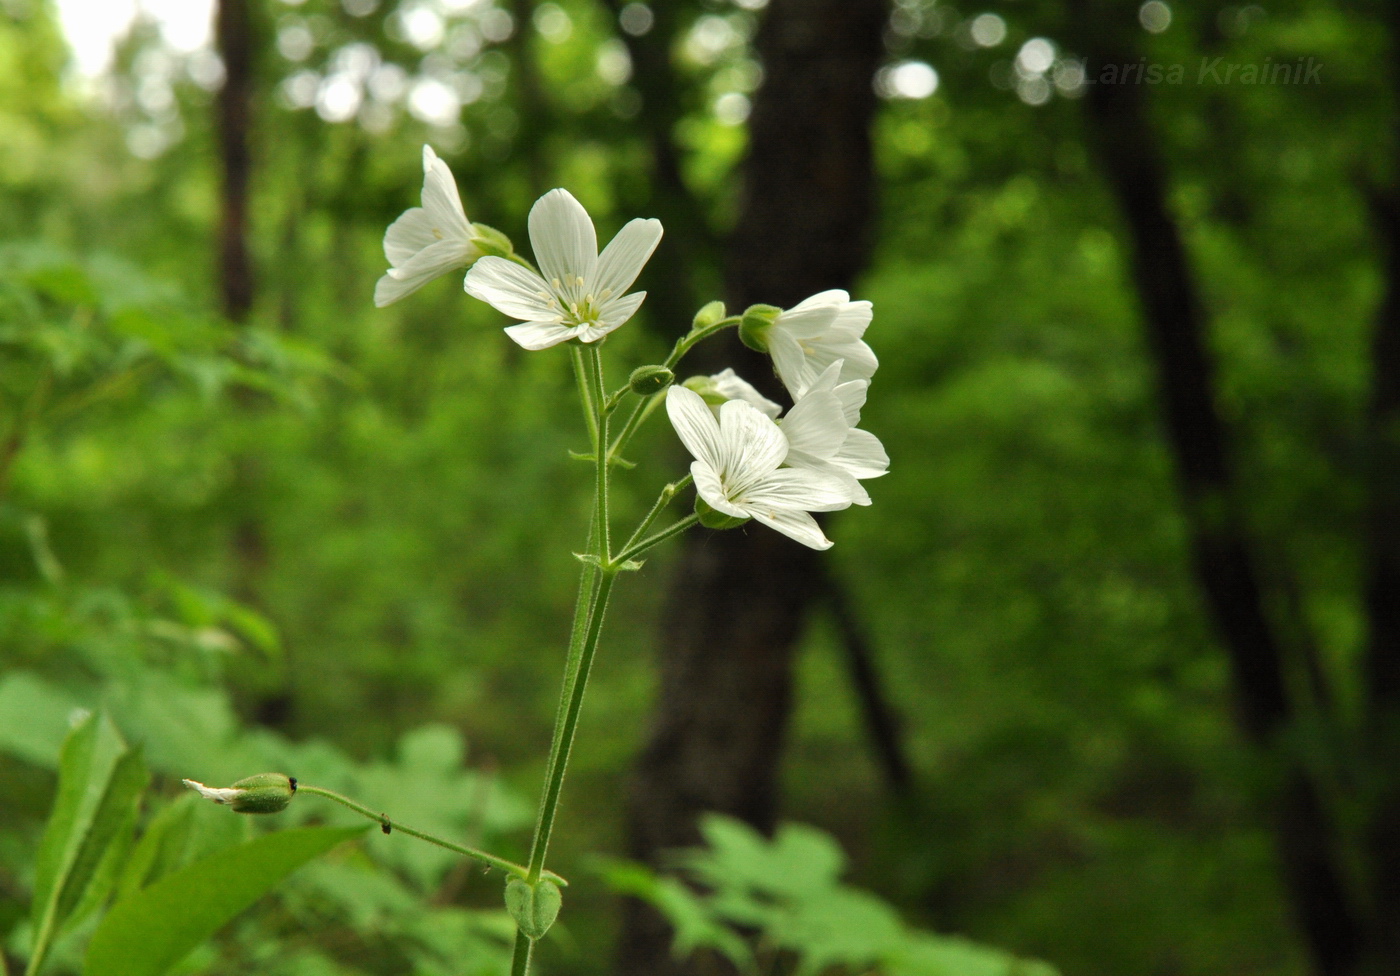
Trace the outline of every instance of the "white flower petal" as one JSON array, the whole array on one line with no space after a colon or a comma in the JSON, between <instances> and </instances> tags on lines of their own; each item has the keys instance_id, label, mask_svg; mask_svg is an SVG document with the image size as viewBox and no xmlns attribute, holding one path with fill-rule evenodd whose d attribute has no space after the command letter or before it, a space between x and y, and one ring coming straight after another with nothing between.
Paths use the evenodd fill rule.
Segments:
<instances>
[{"instance_id":1,"label":"white flower petal","mask_svg":"<svg viewBox=\"0 0 1400 976\"><path fill-rule=\"evenodd\" d=\"M853 473L847 470L835 461L816 457L794 450L789 452L786 462L789 467L809 469L839 481L851 504L866 506L871 504L870 496Z\"/></svg>"},{"instance_id":2,"label":"white flower petal","mask_svg":"<svg viewBox=\"0 0 1400 976\"><path fill-rule=\"evenodd\" d=\"M857 380L838 384L834 391L841 402L847 423L851 427L857 426L860 420L860 415L866 401L870 384L869 380Z\"/></svg>"},{"instance_id":3,"label":"white flower petal","mask_svg":"<svg viewBox=\"0 0 1400 976\"><path fill-rule=\"evenodd\" d=\"M559 322L561 318L558 308L550 306L551 297L545 282L532 271L506 259L494 256L487 256L477 260L466 275L464 285L466 292L514 318L538 322Z\"/></svg>"},{"instance_id":4,"label":"white flower petal","mask_svg":"<svg viewBox=\"0 0 1400 976\"><path fill-rule=\"evenodd\" d=\"M732 368L727 368L721 372L709 377L714 390L717 394L728 399L742 400L751 404L771 419L777 420L782 410L780 405L762 395L756 388L736 374Z\"/></svg>"},{"instance_id":5,"label":"white flower petal","mask_svg":"<svg viewBox=\"0 0 1400 976\"><path fill-rule=\"evenodd\" d=\"M756 518L758 510L795 509L810 511L833 511L847 508L851 503L848 493L841 480L833 475L806 468L785 468L774 472L760 483L747 491L737 502L753 510Z\"/></svg>"},{"instance_id":6,"label":"white flower petal","mask_svg":"<svg viewBox=\"0 0 1400 976\"><path fill-rule=\"evenodd\" d=\"M577 329L550 322L542 322L534 321L504 328L505 333L521 347L532 351L536 351L551 347L574 338L577 333Z\"/></svg>"},{"instance_id":7,"label":"white flower petal","mask_svg":"<svg viewBox=\"0 0 1400 976\"><path fill-rule=\"evenodd\" d=\"M825 537L816 521L804 511L784 510L775 510L766 512L754 511L752 517L794 540L815 550L828 549L834 544Z\"/></svg>"},{"instance_id":8,"label":"white flower petal","mask_svg":"<svg viewBox=\"0 0 1400 976\"><path fill-rule=\"evenodd\" d=\"M692 456L718 472L723 470L724 450L719 423L699 395L681 386L673 386L668 389L666 403L668 415L677 434Z\"/></svg>"},{"instance_id":9,"label":"white flower petal","mask_svg":"<svg viewBox=\"0 0 1400 976\"><path fill-rule=\"evenodd\" d=\"M749 518L748 512L732 503L726 495L724 485L718 473L704 461L697 460L692 462L690 470L699 496L714 509L736 518Z\"/></svg>"},{"instance_id":10,"label":"white flower petal","mask_svg":"<svg viewBox=\"0 0 1400 976\"><path fill-rule=\"evenodd\" d=\"M604 334L615 329L629 320L636 312L644 301L647 293L643 291L608 300L599 311L599 324L605 327Z\"/></svg>"},{"instance_id":11,"label":"white flower petal","mask_svg":"<svg viewBox=\"0 0 1400 976\"><path fill-rule=\"evenodd\" d=\"M806 358L797 339L784 331L774 328L769 334L769 352L778 375L794 400L799 400L815 377L815 373L807 367Z\"/></svg>"},{"instance_id":12,"label":"white flower petal","mask_svg":"<svg viewBox=\"0 0 1400 976\"><path fill-rule=\"evenodd\" d=\"M852 429L837 455L832 458L833 462L848 471L857 478L872 478L881 476L887 473L890 459L877 436L865 430Z\"/></svg>"},{"instance_id":13,"label":"white flower petal","mask_svg":"<svg viewBox=\"0 0 1400 976\"><path fill-rule=\"evenodd\" d=\"M655 219L634 219L622 228L598 258L596 280L589 278L588 287L596 297L607 291L612 296L620 296L633 284L661 240L663 232L661 222Z\"/></svg>"},{"instance_id":14,"label":"white flower petal","mask_svg":"<svg viewBox=\"0 0 1400 976\"><path fill-rule=\"evenodd\" d=\"M780 423L781 430L793 449L814 457L828 459L838 452L850 431L841 402L830 388L830 381L823 386L824 374L787 413Z\"/></svg>"},{"instance_id":15,"label":"white flower petal","mask_svg":"<svg viewBox=\"0 0 1400 976\"><path fill-rule=\"evenodd\" d=\"M423 154L425 177L422 195L423 207L433 226L445 237L470 238L471 232L455 181L447 164L438 158L430 146L425 144Z\"/></svg>"},{"instance_id":16,"label":"white flower petal","mask_svg":"<svg viewBox=\"0 0 1400 976\"><path fill-rule=\"evenodd\" d=\"M775 471L785 458L789 447L787 440L776 423L752 405L742 400L729 400L722 405L719 412L720 441L724 461L718 466L731 492L735 492Z\"/></svg>"},{"instance_id":17,"label":"white flower petal","mask_svg":"<svg viewBox=\"0 0 1400 976\"><path fill-rule=\"evenodd\" d=\"M376 283L374 294L374 300L376 307L385 307L416 291L431 279L427 277L423 277L406 280L397 278L387 272L380 277Z\"/></svg>"},{"instance_id":18,"label":"white flower petal","mask_svg":"<svg viewBox=\"0 0 1400 976\"><path fill-rule=\"evenodd\" d=\"M383 243L385 255L391 266L398 266L408 261L421 250L438 242L441 238L434 234L432 220L422 207L415 207L406 211L387 228Z\"/></svg>"},{"instance_id":19,"label":"white flower petal","mask_svg":"<svg viewBox=\"0 0 1400 976\"><path fill-rule=\"evenodd\" d=\"M231 802L245 791L241 789L231 788L214 788L208 787L201 783L185 778L182 783L189 788L195 790L204 798L219 804L226 804Z\"/></svg>"},{"instance_id":20,"label":"white flower petal","mask_svg":"<svg viewBox=\"0 0 1400 976\"><path fill-rule=\"evenodd\" d=\"M809 297L796 305L789 311L798 311L829 306L837 306L849 303L850 299L849 293L842 289L831 289Z\"/></svg>"},{"instance_id":21,"label":"white flower petal","mask_svg":"<svg viewBox=\"0 0 1400 976\"><path fill-rule=\"evenodd\" d=\"M572 277L581 277L592 283L598 259L596 235L592 221L584 208L566 189L554 189L542 196L531 209L528 221L530 238L540 272L548 282L557 279L567 288Z\"/></svg>"},{"instance_id":22,"label":"white flower petal","mask_svg":"<svg viewBox=\"0 0 1400 976\"><path fill-rule=\"evenodd\" d=\"M425 276L425 281L464 266L477 254L475 248L458 240L450 239L437 242L421 250L406 261L390 269L388 275L404 281Z\"/></svg>"}]
</instances>

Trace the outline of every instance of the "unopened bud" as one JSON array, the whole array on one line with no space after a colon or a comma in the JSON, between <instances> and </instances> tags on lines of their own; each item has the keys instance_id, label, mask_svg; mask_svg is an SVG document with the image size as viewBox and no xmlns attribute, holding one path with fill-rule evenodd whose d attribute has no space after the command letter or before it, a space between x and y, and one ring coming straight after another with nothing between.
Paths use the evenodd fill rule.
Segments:
<instances>
[{"instance_id":1,"label":"unopened bud","mask_svg":"<svg viewBox=\"0 0 1400 976\"><path fill-rule=\"evenodd\" d=\"M533 885L520 877L512 877L507 883L505 894L506 908L521 932L533 941L543 937L557 918L562 902L561 889L552 881L543 877Z\"/></svg>"},{"instance_id":2,"label":"unopened bud","mask_svg":"<svg viewBox=\"0 0 1400 976\"><path fill-rule=\"evenodd\" d=\"M226 788L209 787L199 782L187 779L183 780L186 786L199 792L201 796L218 804L231 806L236 813L266 814L280 812L288 806L296 791L296 780L280 773L264 773L245 778Z\"/></svg>"},{"instance_id":3,"label":"unopened bud","mask_svg":"<svg viewBox=\"0 0 1400 976\"><path fill-rule=\"evenodd\" d=\"M739 329L740 340L748 347L764 354L769 351L768 334L782 309L770 305L756 304L746 309L742 316Z\"/></svg>"},{"instance_id":4,"label":"unopened bud","mask_svg":"<svg viewBox=\"0 0 1400 976\"><path fill-rule=\"evenodd\" d=\"M681 385L699 395L709 407L716 409L729 399L720 392L713 376L692 376L684 381Z\"/></svg>"},{"instance_id":5,"label":"unopened bud","mask_svg":"<svg viewBox=\"0 0 1400 976\"><path fill-rule=\"evenodd\" d=\"M716 300L707 304L698 311L694 317L692 325L694 330L698 331L710 327L722 320L726 315L726 308L724 302Z\"/></svg>"},{"instance_id":6,"label":"unopened bud","mask_svg":"<svg viewBox=\"0 0 1400 976\"><path fill-rule=\"evenodd\" d=\"M472 223L473 233L471 242L482 254L507 258L514 254L513 242L502 232L483 223Z\"/></svg>"},{"instance_id":7,"label":"unopened bud","mask_svg":"<svg viewBox=\"0 0 1400 976\"><path fill-rule=\"evenodd\" d=\"M707 528L721 530L739 527L749 521L749 517L736 517L716 510L701 498L697 496L695 503L695 510L699 517L700 524Z\"/></svg>"},{"instance_id":8,"label":"unopened bud","mask_svg":"<svg viewBox=\"0 0 1400 976\"><path fill-rule=\"evenodd\" d=\"M632 392L641 396L649 396L660 392L670 386L675 378L674 373L667 367L660 365L644 365L634 370L629 376L629 387Z\"/></svg>"}]
</instances>

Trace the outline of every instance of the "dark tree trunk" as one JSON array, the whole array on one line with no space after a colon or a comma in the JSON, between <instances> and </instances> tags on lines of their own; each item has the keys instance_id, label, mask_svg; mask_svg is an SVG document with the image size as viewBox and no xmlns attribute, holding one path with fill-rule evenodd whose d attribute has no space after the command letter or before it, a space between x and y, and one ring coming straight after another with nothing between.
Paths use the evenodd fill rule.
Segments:
<instances>
[{"instance_id":1,"label":"dark tree trunk","mask_svg":"<svg viewBox=\"0 0 1400 976\"><path fill-rule=\"evenodd\" d=\"M697 842L697 817L707 811L726 812L768 831L776 820L779 761L792 695L792 654L808 609L821 592L818 554L760 526L738 530L695 533L683 550L660 639L660 694L649 740L639 760L628 800L629 854L655 864L661 851ZM849 287L865 263L873 206L873 169L869 131L876 106L871 81L882 52L881 37L887 11L885 0L772 0L755 43L766 73L753 107L741 218L727 250L726 289L732 308L762 302L786 307L827 288ZM619 970L629 976L661 976L693 970L670 957L670 933L654 911L629 902L620 944ZM733 364L742 375L772 391L771 367L732 341L709 360Z\"/></svg>"},{"instance_id":2,"label":"dark tree trunk","mask_svg":"<svg viewBox=\"0 0 1400 976\"><path fill-rule=\"evenodd\" d=\"M254 292L253 270L248 245L248 202L251 165L249 134L251 130L255 80L255 38L250 0L219 0L215 28L217 48L225 68L225 80L217 99L217 127L222 163L222 219L220 231L219 277L224 313L233 321L244 321L252 307Z\"/></svg>"},{"instance_id":3,"label":"dark tree trunk","mask_svg":"<svg viewBox=\"0 0 1400 976\"><path fill-rule=\"evenodd\" d=\"M1261 581L1231 470L1224 427L1217 413L1214 369L1206 338L1206 319L1177 225L1168 210L1164 168L1146 117L1141 85L1094 85L1089 90L1086 107L1089 135L1123 214L1132 245L1132 272L1156 369L1168 439L1173 450L1189 533L1193 565L1209 614L1229 656L1239 717L1245 734L1282 773L1274 799L1276 836L1288 891L1318 971L1329 976L1356 973L1362 958L1360 928L1353 912L1330 820L1316 787L1278 741L1293 718L1280 641L1265 612ZM1131 19L1132 12L1082 0L1070 6L1085 35L1080 40L1093 65L1137 60L1112 33L1115 20Z\"/></svg>"}]
</instances>

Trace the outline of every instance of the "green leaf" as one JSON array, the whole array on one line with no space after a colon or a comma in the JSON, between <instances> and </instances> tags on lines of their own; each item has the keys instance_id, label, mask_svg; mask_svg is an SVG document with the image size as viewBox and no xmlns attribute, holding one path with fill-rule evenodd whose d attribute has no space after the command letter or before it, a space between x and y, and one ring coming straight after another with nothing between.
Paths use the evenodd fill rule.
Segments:
<instances>
[{"instance_id":1,"label":"green leaf","mask_svg":"<svg viewBox=\"0 0 1400 976\"><path fill-rule=\"evenodd\" d=\"M345 841L362 835L366 828L306 828L273 833L208 856L168 876L115 906L103 921L88 946L84 976L160 976L303 864Z\"/></svg>"},{"instance_id":2,"label":"green leaf","mask_svg":"<svg viewBox=\"0 0 1400 976\"><path fill-rule=\"evenodd\" d=\"M149 779L139 751L128 749L114 725L101 713L86 718L66 739L61 754L58 794L36 858L35 891L31 909L34 943L26 972L31 976L39 972L54 941L87 894L90 883L100 876L106 888L114 878L113 862L104 862L110 846L132 828L136 805ZM89 908L105 895L105 889L89 900Z\"/></svg>"}]
</instances>

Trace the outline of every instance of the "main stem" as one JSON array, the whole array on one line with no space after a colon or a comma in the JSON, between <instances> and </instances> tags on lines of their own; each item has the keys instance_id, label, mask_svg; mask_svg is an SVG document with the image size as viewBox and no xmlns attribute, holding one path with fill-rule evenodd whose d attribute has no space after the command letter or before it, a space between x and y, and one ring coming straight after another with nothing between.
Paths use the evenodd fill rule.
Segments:
<instances>
[{"instance_id":1,"label":"main stem","mask_svg":"<svg viewBox=\"0 0 1400 976\"><path fill-rule=\"evenodd\" d=\"M525 880L533 885L546 875L544 865L588 679L601 634L607 604L617 571L610 559L608 492L609 467L608 458L609 436L606 396L600 352L595 345L572 349L587 426L593 440L595 472L595 502L589 541L589 558L582 570L560 702L546 770L546 781L539 808ZM512 976L528 976L532 942L523 932L517 931L512 963Z\"/></svg>"}]
</instances>

